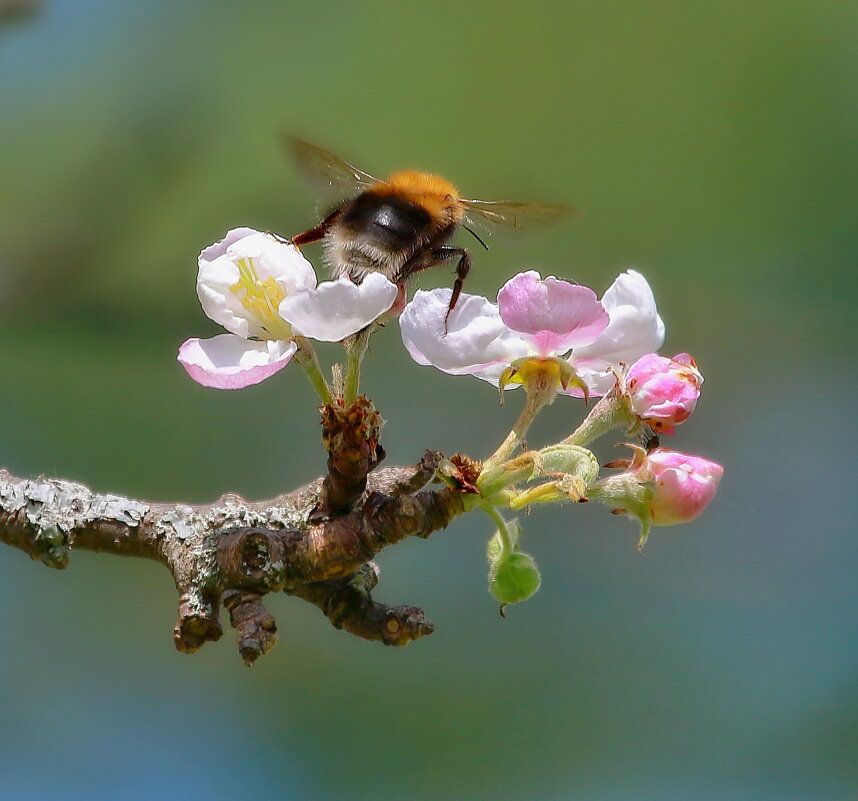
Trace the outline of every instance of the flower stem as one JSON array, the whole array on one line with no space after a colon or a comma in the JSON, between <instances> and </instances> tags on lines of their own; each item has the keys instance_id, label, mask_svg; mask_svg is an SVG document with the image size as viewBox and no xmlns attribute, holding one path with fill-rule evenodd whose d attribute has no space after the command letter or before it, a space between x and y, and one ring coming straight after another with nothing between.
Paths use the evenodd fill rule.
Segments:
<instances>
[{"instance_id":1,"label":"flower stem","mask_svg":"<svg viewBox=\"0 0 858 801\"><path fill-rule=\"evenodd\" d=\"M309 340L302 337L296 337L295 341L298 347L294 360L304 372L323 403L331 403L333 398L330 388L322 373L316 352Z\"/></svg>"},{"instance_id":2,"label":"flower stem","mask_svg":"<svg viewBox=\"0 0 858 801\"><path fill-rule=\"evenodd\" d=\"M507 460L513 453L518 445L523 442L527 431L542 408L551 403L553 399L553 395L538 391L536 392L528 392L526 403L517 421L504 441L491 457L485 463L485 467Z\"/></svg>"},{"instance_id":3,"label":"flower stem","mask_svg":"<svg viewBox=\"0 0 858 801\"><path fill-rule=\"evenodd\" d=\"M600 399L576 430L558 444L584 446L616 427L624 425L630 426L634 423L635 419L631 413L626 399L618 394L614 390Z\"/></svg>"},{"instance_id":4,"label":"flower stem","mask_svg":"<svg viewBox=\"0 0 858 801\"><path fill-rule=\"evenodd\" d=\"M367 348L372 326L369 325L347 339L345 345L347 353L347 360L344 387L344 400L348 403L352 403L357 399L359 391L361 364Z\"/></svg>"},{"instance_id":5,"label":"flower stem","mask_svg":"<svg viewBox=\"0 0 858 801\"><path fill-rule=\"evenodd\" d=\"M503 553L507 554L512 552L514 546L511 535L506 522L503 517L494 506L487 504L479 506L496 524L501 541Z\"/></svg>"},{"instance_id":6,"label":"flower stem","mask_svg":"<svg viewBox=\"0 0 858 801\"><path fill-rule=\"evenodd\" d=\"M522 480L528 479L533 476L535 463L532 458L527 460L527 454L523 454L517 458L501 464L493 463L486 469L485 465L477 480L477 487L482 497L488 499L493 499L499 493Z\"/></svg>"}]
</instances>

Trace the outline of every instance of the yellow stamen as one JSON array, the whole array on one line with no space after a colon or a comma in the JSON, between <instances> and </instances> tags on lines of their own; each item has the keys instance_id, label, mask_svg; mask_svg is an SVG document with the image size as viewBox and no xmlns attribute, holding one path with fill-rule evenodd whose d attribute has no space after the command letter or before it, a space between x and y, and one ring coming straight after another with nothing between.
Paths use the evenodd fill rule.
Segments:
<instances>
[{"instance_id":1,"label":"yellow stamen","mask_svg":"<svg viewBox=\"0 0 858 801\"><path fill-rule=\"evenodd\" d=\"M279 305L286 295L282 287L270 276L263 281L258 277L253 258L240 258L235 262L239 272L239 281L230 287L231 292L239 299L242 305L254 318L270 339L283 340L292 339L292 327L279 316Z\"/></svg>"}]
</instances>

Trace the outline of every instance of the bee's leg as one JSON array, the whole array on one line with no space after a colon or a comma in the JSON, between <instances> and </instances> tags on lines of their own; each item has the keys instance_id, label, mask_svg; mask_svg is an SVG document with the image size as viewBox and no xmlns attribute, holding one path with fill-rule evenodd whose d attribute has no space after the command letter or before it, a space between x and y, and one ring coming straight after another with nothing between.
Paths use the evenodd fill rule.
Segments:
<instances>
[{"instance_id":1,"label":"bee's leg","mask_svg":"<svg viewBox=\"0 0 858 801\"><path fill-rule=\"evenodd\" d=\"M433 248L429 251L428 258L424 256L420 262L407 263L399 275L399 280L404 280L415 273L435 266L458 256L459 260L456 269L456 277L447 313L445 317L445 335L447 328L447 321L460 296L464 281L470 270L472 262L470 252L464 248L446 245L442 245Z\"/></svg>"},{"instance_id":2,"label":"bee's leg","mask_svg":"<svg viewBox=\"0 0 858 801\"><path fill-rule=\"evenodd\" d=\"M450 315L456 305L461 293L465 279L471 268L471 257L469 251L463 248L445 245L435 248L432 252L432 257L437 262L444 261L458 256L459 260L456 269L456 279L454 283L451 298L445 318L445 335L447 331L447 323Z\"/></svg>"},{"instance_id":3,"label":"bee's leg","mask_svg":"<svg viewBox=\"0 0 858 801\"><path fill-rule=\"evenodd\" d=\"M327 232L328 226L319 225L319 226L292 237L290 241L294 245L298 246L318 241L324 238Z\"/></svg>"},{"instance_id":4,"label":"bee's leg","mask_svg":"<svg viewBox=\"0 0 858 801\"><path fill-rule=\"evenodd\" d=\"M340 212L336 210L324 219L314 228L292 237L290 241L295 245L298 246L318 241L324 238L332 224Z\"/></svg>"}]
</instances>

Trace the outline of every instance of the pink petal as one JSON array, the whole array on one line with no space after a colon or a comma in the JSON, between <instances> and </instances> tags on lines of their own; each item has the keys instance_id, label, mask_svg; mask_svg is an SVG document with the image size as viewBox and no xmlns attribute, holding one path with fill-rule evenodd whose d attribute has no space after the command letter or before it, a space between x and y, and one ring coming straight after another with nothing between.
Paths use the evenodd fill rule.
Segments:
<instances>
[{"instance_id":1,"label":"pink petal","mask_svg":"<svg viewBox=\"0 0 858 801\"><path fill-rule=\"evenodd\" d=\"M658 449L646 456L654 478L654 492L651 508L654 525L672 525L690 521L699 516L715 496L724 470L721 465L700 457L662 449Z\"/></svg>"},{"instance_id":2,"label":"pink petal","mask_svg":"<svg viewBox=\"0 0 858 801\"><path fill-rule=\"evenodd\" d=\"M509 328L522 334L532 345L540 356L559 355L576 346L585 345L594 341L609 323L609 316L593 291L586 287L552 277L541 279L537 271L527 271L512 278L502 287L498 295L498 305L502 319Z\"/></svg>"},{"instance_id":3,"label":"pink petal","mask_svg":"<svg viewBox=\"0 0 858 801\"><path fill-rule=\"evenodd\" d=\"M193 380L204 386L221 389L239 389L259 383L285 367L298 349L294 343L282 341L250 341L232 334L222 334L209 339L189 339L180 346L178 359Z\"/></svg>"},{"instance_id":4,"label":"pink petal","mask_svg":"<svg viewBox=\"0 0 858 801\"><path fill-rule=\"evenodd\" d=\"M630 367L626 377L626 387L634 410L642 419L659 421L666 426L682 423L695 409L703 378L690 355L683 353L671 359L652 353L643 356Z\"/></svg>"},{"instance_id":5,"label":"pink petal","mask_svg":"<svg viewBox=\"0 0 858 801\"><path fill-rule=\"evenodd\" d=\"M689 366L696 368L696 362L690 354L684 352L674 356L672 361Z\"/></svg>"}]
</instances>

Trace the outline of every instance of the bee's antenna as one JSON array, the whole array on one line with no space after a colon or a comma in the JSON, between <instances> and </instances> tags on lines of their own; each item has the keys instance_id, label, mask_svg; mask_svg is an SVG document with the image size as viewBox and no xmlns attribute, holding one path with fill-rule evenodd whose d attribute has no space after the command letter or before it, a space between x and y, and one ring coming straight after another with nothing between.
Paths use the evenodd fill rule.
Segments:
<instances>
[{"instance_id":1,"label":"bee's antenna","mask_svg":"<svg viewBox=\"0 0 858 801\"><path fill-rule=\"evenodd\" d=\"M476 234L472 229L467 226L461 226L466 230L473 236L477 239L477 240L488 252L489 248L488 247L481 237Z\"/></svg>"}]
</instances>

